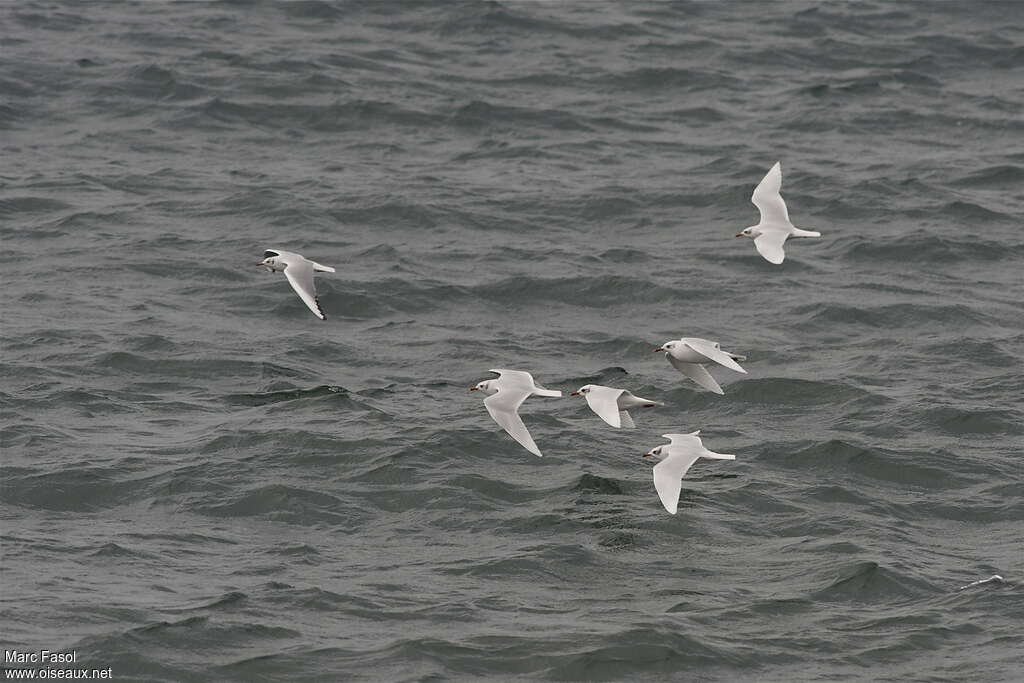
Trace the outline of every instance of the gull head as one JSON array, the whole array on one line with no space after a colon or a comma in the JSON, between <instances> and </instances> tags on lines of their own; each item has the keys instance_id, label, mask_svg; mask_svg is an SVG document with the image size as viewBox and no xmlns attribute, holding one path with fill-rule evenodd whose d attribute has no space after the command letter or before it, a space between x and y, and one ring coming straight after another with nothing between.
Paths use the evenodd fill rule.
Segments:
<instances>
[{"instance_id":1,"label":"gull head","mask_svg":"<svg viewBox=\"0 0 1024 683\"><path fill-rule=\"evenodd\" d=\"M746 228L739 233L734 236L737 237L747 237L754 238L758 237L761 233L761 231L757 229L757 226L752 226Z\"/></svg>"},{"instance_id":2,"label":"gull head","mask_svg":"<svg viewBox=\"0 0 1024 683\"><path fill-rule=\"evenodd\" d=\"M264 252L264 260L255 265L266 267L269 271L284 270L286 264L283 263L280 259L280 254L274 251L268 250Z\"/></svg>"},{"instance_id":3,"label":"gull head","mask_svg":"<svg viewBox=\"0 0 1024 683\"><path fill-rule=\"evenodd\" d=\"M662 455L663 446L659 446L646 453L643 454L642 457L651 457L658 456Z\"/></svg>"},{"instance_id":4,"label":"gull head","mask_svg":"<svg viewBox=\"0 0 1024 683\"><path fill-rule=\"evenodd\" d=\"M680 343L676 340L666 342L661 346L653 350L655 352L664 352L669 353Z\"/></svg>"},{"instance_id":5,"label":"gull head","mask_svg":"<svg viewBox=\"0 0 1024 683\"><path fill-rule=\"evenodd\" d=\"M594 385L587 385L581 387L575 392L573 392L569 395L572 396L585 395L590 392Z\"/></svg>"},{"instance_id":6,"label":"gull head","mask_svg":"<svg viewBox=\"0 0 1024 683\"><path fill-rule=\"evenodd\" d=\"M488 395L492 395L498 391L497 380L486 380L480 382L468 390L473 391L480 391Z\"/></svg>"}]
</instances>

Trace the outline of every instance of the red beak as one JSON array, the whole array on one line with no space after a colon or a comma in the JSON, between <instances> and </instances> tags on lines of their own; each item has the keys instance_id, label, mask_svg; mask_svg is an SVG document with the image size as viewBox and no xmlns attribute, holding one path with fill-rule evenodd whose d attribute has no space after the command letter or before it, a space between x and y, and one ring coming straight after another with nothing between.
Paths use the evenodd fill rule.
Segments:
<instances>
[{"instance_id":1,"label":"red beak","mask_svg":"<svg viewBox=\"0 0 1024 683\"><path fill-rule=\"evenodd\" d=\"M654 349L653 352L660 352L666 350L662 347L661 347Z\"/></svg>"},{"instance_id":2,"label":"red beak","mask_svg":"<svg viewBox=\"0 0 1024 683\"><path fill-rule=\"evenodd\" d=\"M471 391L475 391L479 389L475 386L468 389Z\"/></svg>"},{"instance_id":3,"label":"red beak","mask_svg":"<svg viewBox=\"0 0 1024 683\"><path fill-rule=\"evenodd\" d=\"M581 394L578 392L573 392L569 395L572 396L576 396Z\"/></svg>"},{"instance_id":4,"label":"red beak","mask_svg":"<svg viewBox=\"0 0 1024 683\"><path fill-rule=\"evenodd\" d=\"M645 453L640 457L649 457L654 455L651 453Z\"/></svg>"},{"instance_id":5,"label":"red beak","mask_svg":"<svg viewBox=\"0 0 1024 683\"><path fill-rule=\"evenodd\" d=\"M744 236L741 232L740 234L736 234L735 237L742 237Z\"/></svg>"}]
</instances>

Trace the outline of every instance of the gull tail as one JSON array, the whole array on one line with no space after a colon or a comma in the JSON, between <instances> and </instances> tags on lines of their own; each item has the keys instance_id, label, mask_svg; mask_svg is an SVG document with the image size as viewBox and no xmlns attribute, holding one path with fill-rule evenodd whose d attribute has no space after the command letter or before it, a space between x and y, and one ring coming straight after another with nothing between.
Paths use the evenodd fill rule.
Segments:
<instances>
[{"instance_id":1,"label":"gull tail","mask_svg":"<svg viewBox=\"0 0 1024 683\"><path fill-rule=\"evenodd\" d=\"M327 266L311 261L310 262L313 267L314 271L326 272L335 273L336 269L332 267Z\"/></svg>"},{"instance_id":2,"label":"gull tail","mask_svg":"<svg viewBox=\"0 0 1024 683\"><path fill-rule=\"evenodd\" d=\"M796 237L820 237L821 233L817 231L812 231L800 229L794 227L791 236Z\"/></svg>"}]
</instances>

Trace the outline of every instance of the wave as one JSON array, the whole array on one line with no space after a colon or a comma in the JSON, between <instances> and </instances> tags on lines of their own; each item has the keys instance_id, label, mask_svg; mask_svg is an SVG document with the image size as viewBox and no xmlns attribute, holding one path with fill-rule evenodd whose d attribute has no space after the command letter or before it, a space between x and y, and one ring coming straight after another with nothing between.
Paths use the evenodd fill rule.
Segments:
<instances>
[{"instance_id":1,"label":"wave","mask_svg":"<svg viewBox=\"0 0 1024 683\"><path fill-rule=\"evenodd\" d=\"M935 589L926 582L887 568L873 561L861 561L842 568L827 586L813 593L813 599L821 601L846 601L890 603L895 600L910 600L935 594Z\"/></svg>"},{"instance_id":2,"label":"wave","mask_svg":"<svg viewBox=\"0 0 1024 683\"><path fill-rule=\"evenodd\" d=\"M279 643L299 638L301 634L292 629L249 622L243 618L230 622L224 622L207 615L194 615L181 620L152 622L120 633L85 638L76 643L75 649L89 653L98 662L111 663L115 672L120 662L123 669L133 670L133 675L146 678L181 680L196 676L195 666L183 665L180 655L183 651L221 652L224 656L232 658L253 647L272 648Z\"/></svg>"},{"instance_id":3,"label":"wave","mask_svg":"<svg viewBox=\"0 0 1024 683\"><path fill-rule=\"evenodd\" d=\"M667 89L680 90L684 92L696 92L713 89L719 90L740 88L742 81L725 71L709 71L689 69L680 67L651 67L647 66L599 77L591 81L592 86L598 88L613 88L618 91L631 91L635 92L656 91Z\"/></svg>"},{"instance_id":4,"label":"wave","mask_svg":"<svg viewBox=\"0 0 1024 683\"><path fill-rule=\"evenodd\" d=\"M998 435L1007 435L1014 436L1024 434L1024 415L1020 410L987 408L981 409L970 409L951 406L937 406L924 410L923 421L940 431L959 436Z\"/></svg>"},{"instance_id":5,"label":"wave","mask_svg":"<svg viewBox=\"0 0 1024 683\"><path fill-rule=\"evenodd\" d=\"M580 642L575 653L561 656L546 673L549 677L561 680L613 681L635 680L638 670L642 670L645 678L673 677L681 671L697 669L704 671L728 669L731 675L743 677L743 673L752 674L762 667L759 658L720 639L701 638L691 633L682 632L676 623L663 625L637 626L620 631L609 637L596 639L592 637Z\"/></svg>"},{"instance_id":6,"label":"wave","mask_svg":"<svg viewBox=\"0 0 1024 683\"><path fill-rule=\"evenodd\" d=\"M24 196L20 197L0 198L0 217L9 218L14 218L21 214L34 215L66 211L71 209L72 205L62 201L45 197Z\"/></svg>"},{"instance_id":7,"label":"wave","mask_svg":"<svg viewBox=\"0 0 1024 683\"><path fill-rule=\"evenodd\" d=\"M797 329L826 328L833 331L838 327L855 327L862 330L869 328L888 330L940 328L945 330L952 326L959 329L969 324L984 326L989 322L988 316L977 309L961 304L901 303L883 305L824 303L816 303L792 307L789 312L797 317Z\"/></svg>"},{"instance_id":8,"label":"wave","mask_svg":"<svg viewBox=\"0 0 1024 683\"><path fill-rule=\"evenodd\" d=\"M506 278L494 282L472 287L470 291L479 298L504 304L517 305L528 302L532 305L553 301L589 308L603 308L622 305L623 301L643 300L648 303L674 301L687 293L677 288L664 287L646 279L615 275L604 275L545 279L529 277ZM700 293L695 291L699 299Z\"/></svg>"},{"instance_id":9,"label":"wave","mask_svg":"<svg viewBox=\"0 0 1024 683\"><path fill-rule=\"evenodd\" d=\"M836 439L816 444L795 452L787 452L773 457L772 462L784 467L799 469L808 475L838 477L844 480L851 475L875 481L894 485L901 490L916 488L935 490L957 489L967 485L976 473L972 463L962 461L953 454L942 452L925 453L912 451L898 452L880 448L859 446ZM851 493L853 502L859 502L856 494Z\"/></svg>"},{"instance_id":10,"label":"wave","mask_svg":"<svg viewBox=\"0 0 1024 683\"><path fill-rule=\"evenodd\" d=\"M952 187L964 187L991 190L1013 190L1024 184L1024 167L1010 164L1002 164L979 169L949 182Z\"/></svg>"},{"instance_id":11,"label":"wave","mask_svg":"<svg viewBox=\"0 0 1024 683\"><path fill-rule=\"evenodd\" d=\"M475 100L455 110L450 121L456 126L478 129L487 128L487 129L513 126L520 126L533 129L540 128L548 128L558 131L592 132L593 128L585 123L581 118L568 112L552 109L538 109L509 105L494 104L478 100Z\"/></svg>"},{"instance_id":12,"label":"wave","mask_svg":"<svg viewBox=\"0 0 1024 683\"><path fill-rule=\"evenodd\" d=\"M214 130L241 128L248 130L253 127L277 130L307 130L325 133L339 133L353 131L364 131L394 126L420 129L443 126L444 117L413 109L405 108L390 102L370 100L352 100L321 105L305 104L281 104L273 102L244 103L215 97L203 103L184 107L165 123L174 129L191 128Z\"/></svg>"},{"instance_id":13,"label":"wave","mask_svg":"<svg viewBox=\"0 0 1024 683\"><path fill-rule=\"evenodd\" d=\"M0 428L0 443L13 452L31 453L38 452L48 452L60 446L68 446L75 442L74 435L57 427L22 423Z\"/></svg>"},{"instance_id":14,"label":"wave","mask_svg":"<svg viewBox=\"0 0 1024 683\"><path fill-rule=\"evenodd\" d=\"M621 484L612 479L584 473L580 478L573 490L577 492L586 493L595 493L609 495L623 495L624 491Z\"/></svg>"},{"instance_id":15,"label":"wave","mask_svg":"<svg viewBox=\"0 0 1024 683\"><path fill-rule=\"evenodd\" d=\"M92 105L96 107L111 107L110 98L122 98L184 102L208 96L208 90L196 84L184 81L180 73L161 65L151 63L132 66L117 79L97 85L93 91L94 98Z\"/></svg>"},{"instance_id":16,"label":"wave","mask_svg":"<svg viewBox=\"0 0 1024 683\"><path fill-rule=\"evenodd\" d=\"M128 562L139 559L152 560L158 559L157 555L135 549L128 548L113 542L109 542L102 545L88 554L92 557L105 558L110 558L120 562Z\"/></svg>"},{"instance_id":17,"label":"wave","mask_svg":"<svg viewBox=\"0 0 1024 683\"><path fill-rule=\"evenodd\" d=\"M875 403L888 401L884 397L878 396L844 382L830 382L789 378L770 378L743 379L732 382L728 393L730 400L764 404L776 406L784 405L811 406L841 405L854 401L863 401Z\"/></svg>"},{"instance_id":18,"label":"wave","mask_svg":"<svg viewBox=\"0 0 1024 683\"><path fill-rule=\"evenodd\" d=\"M353 530L363 525L368 520L368 514L364 510L333 495L319 491L280 484L272 484L245 490L227 498L224 502L199 502L189 506L191 512L216 517L257 517L273 521L306 526L328 525L334 528Z\"/></svg>"},{"instance_id":19,"label":"wave","mask_svg":"<svg viewBox=\"0 0 1024 683\"><path fill-rule=\"evenodd\" d=\"M139 376L151 376L165 381L168 377L200 379L207 381L213 377L247 377L252 378L285 377L309 381L314 379L313 375L297 369L270 363L254 358L196 358L192 356L185 358L155 358L125 351L113 351L100 354L90 364L93 370Z\"/></svg>"},{"instance_id":20,"label":"wave","mask_svg":"<svg viewBox=\"0 0 1024 683\"><path fill-rule=\"evenodd\" d=\"M490 0L456 5L454 10L448 10L443 18L434 24L434 28L442 38L478 41L486 35L506 40L511 35L535 41L539 38L562 38L567 37L591 40L611 40L648 35L649 31L643 25L631 22L600 23L594 24L555 18L540 5L508 4Z\"/></svg>"},{"instance_id":21,"label":"wave","mask_svg":"<svg viewBox=\"0 0 1024 683\"><path fill-rule=\"evenodd\" d=\"M920 72L906 69L886 69L875 71L870 74L828 83L819 83L801 87L795 91L795 95L805 95L818 99L832 99L851 100L861 97L874 99L888 91L902 91L904 87L922 88L935 90L943 87L943 83L937 79Z\"/></svg>"},{"instance_id":22,"label":"wave","mask_svg":"<svg viewBox=\"0 0 1024 683\"><path fill-rule=\"evenodd\" d=\"M4 497L6 503L25 507L64 512L92 512L117 507L129 501L138 499L144 495L144 488L131 479L121 478L122 473L115 469L95 466L81 466L75 467L67 466L57 471L39 473L34 469L19 469L9 468L4 482Z\"/></svg>"},{"instance_id":23,"label":"wave","mask_svg":"<svg viewBox=\"0 0 1024 683\"><path fill-rule=\"evenodd\" d=\"M320 385L315 387L253 393L232 394L224 397L225 403L234 406L251 407L271 405L283 402L325 398L330 399L330 404L341 410L378 410L366 403L358 400L344 388L335 386Z\"/></svg>"},{"instance_id":24,"label":"wave","mask_svg":"<svg viewBox=\"0 0 1024 683\"><path fill-rule=\"evenodd\" d=\"M319 0L295 0L279 7L281 11L289 17L297 19L311 19L337 21L343 19L347 14L346 7L333 4Z\"/></svg>"}]
</instances>

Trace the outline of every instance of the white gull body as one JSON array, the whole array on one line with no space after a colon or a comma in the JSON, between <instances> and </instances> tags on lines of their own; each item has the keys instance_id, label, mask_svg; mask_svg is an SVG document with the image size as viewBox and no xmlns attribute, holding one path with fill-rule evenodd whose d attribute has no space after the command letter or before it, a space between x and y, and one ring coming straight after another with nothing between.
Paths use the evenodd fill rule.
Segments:
<instances>
[{"instance_id":1,"label":"white gull body","mask_svg":"<svg viewBox=\"0 0 1024 683\"><path fill-rule=\"evenodd\" d=\"M653 469L653 478L656 490L663 505L670 514L676 514L681 490L681 480L696 461L700 458L724 460L735 460L735 455L716 453L704 448L698 430L688 434L664 434L662 438L669 438L671 443L653 449L643 457L664 457Z\"/></svg>"},{"instance_id":2,"label":"white gull body","mask_svg":"<svg viewBox=\"0 0 1024 683\"><path fill-rule=\"evenodd\" d=\"M583 395L590 407L603 421L616 428L635 428L635 424L628 411L633 408L640 407L650 407L662 405L662 403L637 397L627 390L620 389L599 385L587 384L571 394L572 396Z\"/></svg>"},{"instance_id":3,"label":"white gull body","mask_svg":"<svg viewBox=\"0 0 1024 683\"><path fill-rule=\"evenodd\" d=\"M756 250L770 263L781 264L785 257L783 246L788 237L821 237L821 232L798 229L791 224L789 217L787 207L780 193L782 180L780 163L776 162L752 193L751 201L760 211L760 221L758 225L749 227L740 232L736 237L753 237Z\"/></svg>"},{"instance_id":4,"label":"white gull body","mask_svg":"<svg viewBox=\"0 0 1024 683\"><path fill-rule=\"evenodd\" d=\"M487 395L484 404L492 418L514 439L530 452L540 457L542 455L518 413L519 406L530 396L562 397L561 391L549 390L536 384L530 372L512 370L494 369L489 371L500 375L497 379L483 381L470 388L471 391L481 391Z\"/></svg>"},{"instance_id":5,"label":"white gull body","mask_svg":"<svg viewBox=\"0 0 1024 683\"><path fill-rule=\"evenodd\" d=\"M721 350L720 343L700 338L682 338L677 340L668 341L653 351L665 353L665 357L677 370L708 390L718 394L725 394L721 387L704 366L710 363L716 363L746 375L746 371L735 361L746 361L746 356L735 354Z\"/></svg>"},{"instance_id":6,"label":"white gull body","mask_svg":"<svg viewBox=\"0 0 1024 683\"><path fill-rule=\"evenodd\" d=\"M267 249L264 254L264 260L257 265L266 267L272 271L283 271L292 287L311 311L322 320L327 319L320 306L316 293L314 281L314 272L318 271L335 273L335 268L322 265L308 259L297 253L276 249Z\"/></svg>"}]
</instances>

